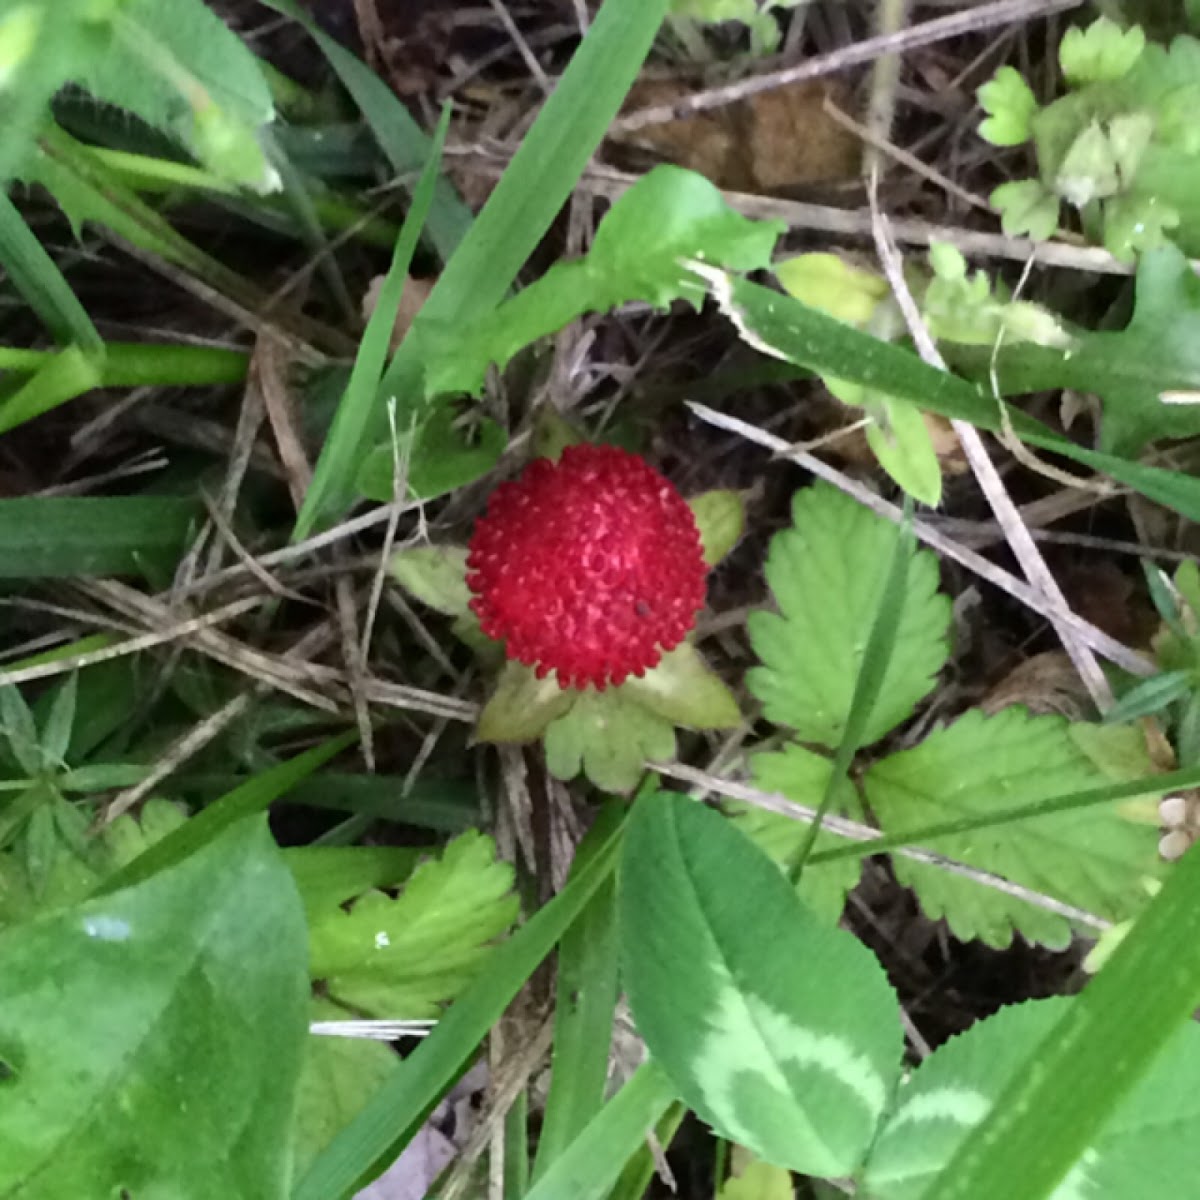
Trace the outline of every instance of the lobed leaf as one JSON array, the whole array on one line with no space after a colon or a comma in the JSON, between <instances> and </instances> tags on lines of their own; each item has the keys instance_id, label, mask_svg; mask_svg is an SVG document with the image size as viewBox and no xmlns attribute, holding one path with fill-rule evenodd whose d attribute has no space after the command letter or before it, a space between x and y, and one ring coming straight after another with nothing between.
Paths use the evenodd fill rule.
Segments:
<instances>
[{"instance_id":1,"label":"lobed leaf","mask_svg":"<svg viewBox=\"0 0 1200 1200\"><path fill-rule=\"evenodd\" d=\"M748 671L747 686L762 701L767 719L794 730L800 740L833 747L841 741L859 671L899 530L828 485L819 484L797 494L793 502L793 526L773 537L765 572L779 611L753 613L748 622L751 643L762 665ZM865 731L863 745L876 740L911 715L917 703L930 691L948 652L949 600L937 592L938 564L931 552L917 552L913 557L898 633L882 686Z\"/></svg>"}]
</instances>

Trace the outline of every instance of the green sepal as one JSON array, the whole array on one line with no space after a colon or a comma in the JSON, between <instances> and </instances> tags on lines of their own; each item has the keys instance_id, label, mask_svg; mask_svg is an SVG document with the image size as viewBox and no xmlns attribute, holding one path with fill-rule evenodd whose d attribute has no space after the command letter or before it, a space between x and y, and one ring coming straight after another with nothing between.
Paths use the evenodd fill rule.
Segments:
<instances>
[{"instance_id":1,"label":"green sepal","mask_svg":"<svg viewBox=\"0 0 1200 1200\"><path fill-rule=\"evenodd\" d=\"M675 750L674 728L666 719L637 703L622 686L599 692L591 690L576 693L577 699L567 712L552 723L545 733L546 764L551 774L565 781L572 779L582 771L590 781L603 791L620 794L631 792L640 783L646 761L673 758Z\"/></svg>"},{"instance_id":2,"label":"green sepal","mask_svg":"<svg viewBox=\"0 0 1200 1200\"><path fill-rule=\"evenodd\" d=\"M566 447L584 443L586 439L583 434L548 405L542 405L539 409L532 428L532 448L534 456L557 461Z\"/></svg>"},{"instance_id":3,"label":"green sepal","mask_svg":"<svg viewBox=\"0 0 1200 1200\"><path fill-rule=\"evenodd\" d=\"M468 615L471 596L467 583L467 551L464 547L447 545L407 547L394 552L389 560L388 570L401 587L421 603L447 616L462 617Z\"/></svg>"},{"instance_id":4,"label":"green sepal","mask_svg":"<svg viewBox=\"0 0 1200 1200\"><path fill-rule=\"evenodd\" d=\"M686 641L662 657L660 664L640 678L632 677L614 691L630 698L642 707L674 725L698 730L736 728L743 718L733 693L707 665L691 643Z\"/></svg>"},{"instance_id":5,"label":"green sepal","mask_svg":"<svg viewBox=\"0 0 1200 1200\"><path fill-rule=\"evenodd\" d=\"M723 489L702 493L688 501L696 521L702 541L705 562L710 568L715 566L732 550L743 534L745 525L745 508L740 494L736 491Z\"/></svg>"},{"instance_id":6,"label":"green sepal","mask_svg":"<svg viewBox=\"0 0 1200 1200\"><path fill-rule=\"evenodd\" d=\"M496 688L483 709L476 730L476 738L482 742L505 744L530 742L541 736L552 722L568 713L582 693L560 687L554 674L539 680L533 668L516 661L508 661L502 671Z\"/></svg>"}]
</instances>

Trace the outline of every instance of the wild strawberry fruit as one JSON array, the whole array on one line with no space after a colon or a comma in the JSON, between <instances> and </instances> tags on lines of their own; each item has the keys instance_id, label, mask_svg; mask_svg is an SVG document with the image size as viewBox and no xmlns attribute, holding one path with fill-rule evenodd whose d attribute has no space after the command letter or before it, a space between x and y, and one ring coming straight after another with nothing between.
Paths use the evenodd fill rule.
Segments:
<instances>
[{"instance_id":1,"label":"wild strawberry fruit","mask_svg":"<svg viewBox=\"0 0 1200 1200\"><path fill-rule=\"evenodd\" d=\"M535 459L517 480L496 487L469 543L467 581L473 596L471 604L486 635L505 642L507 656L535 668L539 678L554 671L561 688L616 685L659 664L662 650L675 648L693 626L704 601L706 569L699 530L690 507L671 483L637 455L611 446L579 445L566 448L558 462Z\"/></svg>"}]
</instances>

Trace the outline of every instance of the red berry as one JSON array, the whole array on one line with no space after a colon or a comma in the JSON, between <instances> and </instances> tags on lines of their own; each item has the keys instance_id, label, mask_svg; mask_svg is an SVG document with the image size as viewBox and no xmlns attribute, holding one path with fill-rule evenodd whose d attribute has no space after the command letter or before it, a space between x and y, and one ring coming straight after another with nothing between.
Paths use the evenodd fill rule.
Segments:
<instances>
[{"instance_id":1,"label":"red berry","mask_svg":"<svg viewBox=\"0 0 1200 1200\"><path fill-rule=\"evenodd\" d=\"M674 486L640 457L612 446L582 445L566 448L557 464L546 459L534 460L516 480L496 487L469 543L468 583L473 594L472 606L486 635L505 642L507 656L537 668L539 678L554 670L562 688L619 685L630 675L640 676L683 640L704 604L706 568L700 536L692 511Z\"/></svg>"}]
</instances>

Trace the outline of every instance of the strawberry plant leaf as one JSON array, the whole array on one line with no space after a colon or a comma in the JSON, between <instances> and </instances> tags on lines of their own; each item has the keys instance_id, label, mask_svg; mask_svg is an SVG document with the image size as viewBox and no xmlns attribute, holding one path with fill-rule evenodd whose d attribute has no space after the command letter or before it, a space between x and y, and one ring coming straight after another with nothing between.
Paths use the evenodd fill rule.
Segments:
<instances>
[{"instance_id":1,"label":"strawberry plant leaf","mask_svg":"<svg viewBox=\"0 0 1200 1200\"><path fill-rule=\"evenodd\" d=\"M1071 86L1076 87L1086 84L1112 82L1127 74L1143 52L1146 40L1143 30L1135 25L1126 30L1107 17L1102 16L1086 27L1071 27L1063 36L1059 49L1059 60L1065 78Z\"/></svg>"},{"instance_id":2,"label":"strawberry plant leaf","mask_svg":"<svg viewBox=\"0 0 1200 1200\"><path fill-rule=\"evenodd\" d=\"M419 1019L436 1016L442 1003L454 997L476 974L490 950L490 944L509 930L518 912L511 867L497 860L492 839L472 830L451 841L439 858L418 866L396 898L379 891L366 892L348 909L333 907L310 921L310 973L323 982L326 994L340 1004L379 1018Z\"/></svg>"},{"instance_id":3,"label":"strawberry plant leaf","mask_svg":"<svg viewBox=\"0 0 1200 1200\"><path fill-rule=\"evenodd\" d=\"M780 751L754 753L749 760L755 785L762 790L778 793L813 810L818 809L829 783L833 761L801 746L791 744ZM807 824L750 804L735 803L726 806L737 826L786 871L792 867L807 837ZM840 919L847 894L858 884L862 867L861 860L845 858L811 868L806 866L796 887L797 894L818 917L834 925ZM829 814L862 821L865 817L856 792L849 788L839 788ZM842 845L845 839L821 830L811 848L816 852Z\"/></svg>"},{"instance_id":4,"label":"strawberry plant leaf","mask_svg":"<svg viewBox=\"0 0 1200 1200\"><path fill-rule=\"evenodd\" d=\"M638 785L648 760L673 758L675 751L675 732L671 722L637 701L623 686L601 692L590 690L577 693L577 698L565 714L555 720L545 732L546 768L559 779L570 780L582 771L591 782L604 791L620 794L631 792Z\"/></svg>"},{"instance_id":5,"label":"strawberry plant leaf","mask_svg":"<svg viewBox=\"0 0 1200 1200\"><path fill-rule=\"evenodd\" d=\"M662 793L640 798L628 823L619 878L619 912L627 991L636 1024L658 1066L667 1073L682 1099L721 1135L744 1146L766 1162L815 1175L845 1175L860 1165L896 1081L902 1049L896 998L875 958L853 937L814 918L767 857L720 815L678 794Z\"/></svg>"},{"instance_id":6,"label":"strawberry plant leaf","mask_svg":"<svg viewBox=\"0 0 1200 1200\"><path fill-rule=\"evenodd\" d=\"M294 1132L296 1174L301 1175L342 1129L358 1116L374 1094L392 1079L401 1066L401 1060L390 1046L370 1039L312 1035L306 1041L298 1090ZM327 1000L316 999L309 1014L314 1021L348 1020L355 1015Z\"/></svg>"},{"instance_id":7,"label":"strawberry plant leaf","mask_svg":"<svg viewBox=\"0 0 1200 1200\"><path fill-rule=\"evenodd\" d=\"M0 931L0 1131L0 1194L36 1196L183 1195L208 1200L237 1195L283 1200L290 1186L291 1123L306 1022L305 930L299 898L263 819L240 823L188 859L142 883L68 910Z\"/></svg>"},{"instance_id":8,"label":"strawberry plant leaf","mask_svg":"<svg viewBox=\"0 0 1200 1200\"><path fill-rule=\"evenodd\" d=\"M841 740L857 677L898 530L831 486L818 484L797 494L793 502L793 526L772 538L765 572L779 612L754 612L747 622L752 645L762 665L748 672L747 683L771 721L794 730L800 739L835 748ZM936 557L923 551L914 554L896 643L878 699L864 733L864 745L877 740L912 714L917 703L930 691L948 653L949 600L937 592L938 568Z\"/></svg>"},{"instance_id":9,"label":"strawberry plant leaf","mask_svg":"<svg viewBox=\"0 0 1200 1200\"><path fill-rule=\"evenodd\" d=\"M658 665L641 677L630 677L620 687L621 694L635 701L648 711L675 725L695 729L726 729L736 727L743 720L736 700L727 685L707 665L692 643L685 641L671 651L664 653Z\"/></svg>"},{"instance_id":10,"label":"strawberry plant leaf","mask_svg":"<svg viewBox=\"0 0 1200 1200\"><path fill-rule=\"evenodd\" d=\"M459 321L438 326L428 321L414 326L413 335L425 338L427 395L481 391L489 364L505 366L517 352L589 311L606 311L637 299L664 308L679 298L698 306L704 295L703 285L685 266L686 260L696 257L737 270L764 269L783 226L780 222L756 222L743 217L728 205L718 189L701 175L664 164L653 169L619 199L601 221L587 257L575 261L556 263L543 277L465 328Z\"/></svg>"},{"instance_id":11,"label":"strawberry plant leaf","mask_svg":"<svg viewBox=\"0 0 1200 1200\"><path fill-rule=\"evenodd\" d=\"M880 1200L917 1200L952 1159L963 1142L1026 1063L1031 1048L1046 1038L1075 999L1059 996L1005 1008L943 1045L904 1083L872 1149L864 1177L870 1194ZM1090 1200L1127 1200L1132 1196L1152 1195L1160 1200L1184 1200L1191 1195L1200 1166L1200 1095L1191 1083L1200 1071L1200 1030L1190 1023L1179 1031L1169 1053L1122 1103L1091 1148L1062 1185L1062 1195L1087 1195Z\"/></svg>"},{"instance_id":12,"label":"strawberry plant leaf","mask_svg":"<svg viewBox=\"0 0 1200 1200\"><path fill-rule=\"evenodd\" d=\"M1072 725L1057 716L1032 716L1020 708L1008 708L989 718L974 710L918 745L872 765L864 780L866 799L885 834L893 834L937 822L985 815L994 810L1101 785L1113 779L1095 763L1095 740L1105 732L1097 726L1087 753L1072 736ZM1011 824L940 837L934 847L939 853L1116 922L1137 912L1148 899L1147 885L1159 872L1156 828L1129 820L1113 807L1042 814ZM1064 917L936 867L896 857L894 867L899 881L913 888L924 912L933 919L945 918L956 938L977 938L994 947L1007 947L1015 931L1030 941L1061 949L1071 941L1071 923ZM1143 773L1153 773L1146 760Z\"/></svg>"},{"instance_id":13,"label":"strawberry plant leaf","mask_svg":"<svg viewBox=\"0 0 1200 1200\"><path fill-rule=\"evenodd\" d=\"M176 137L217 177L263 192L276 190L281 184L258 142L257 132L274 118L274 105L262 69L247 45L200 0L176 0L167 6L158 0L124 0L111 18L111 40L105 52L82 56L73 76L93 97L134 113L152 126Z\"/></svg>"},{"instance_id":14,"label":"strawberry plant leaf","mask_svg":"<svg viewBox=\"0 0 1200 1200\"><path fill-rule=\"evenodd\" d=\"M466 581L467 571L467 550L460 546L411 546L394 552L389 560L388 569L397 582L411 595L422 603L447 616L462 617L469 613L471 594Z\"/></svg>"}]
</instances>

